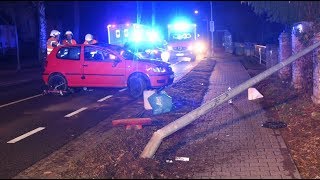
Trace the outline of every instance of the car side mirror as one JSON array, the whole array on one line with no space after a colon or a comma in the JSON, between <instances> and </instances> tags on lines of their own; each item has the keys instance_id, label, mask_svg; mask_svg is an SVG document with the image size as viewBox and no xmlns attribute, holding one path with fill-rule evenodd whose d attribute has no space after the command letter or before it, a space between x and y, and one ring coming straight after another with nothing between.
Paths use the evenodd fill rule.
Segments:
<instances>
[{"instance_id":1,"label":"car side mirror","mask_svg":"<svg viewBox=\"0 0 320 180\"><path fill-rule=\"evenodd\" d=\"M114 59L112 67L116 67L117 65L118 64L122 61L118 58L117 58L115 59Z\"/></svg>"}]
</instances>

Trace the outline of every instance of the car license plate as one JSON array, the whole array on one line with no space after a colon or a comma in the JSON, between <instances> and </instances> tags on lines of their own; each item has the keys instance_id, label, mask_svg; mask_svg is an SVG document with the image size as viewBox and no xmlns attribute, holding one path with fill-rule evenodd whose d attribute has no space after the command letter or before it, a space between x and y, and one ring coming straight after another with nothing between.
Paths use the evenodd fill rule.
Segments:
<instances>
[{"instance_id":1,"label":"car license plate","mask_svg":"<svg viewBox=\"0 0 320 180\"><path fill-rule=\"evenodd\" d=\"M177 53L176 56L184 56L184 54L182 53Z\"/></svg>"}]
</instances>

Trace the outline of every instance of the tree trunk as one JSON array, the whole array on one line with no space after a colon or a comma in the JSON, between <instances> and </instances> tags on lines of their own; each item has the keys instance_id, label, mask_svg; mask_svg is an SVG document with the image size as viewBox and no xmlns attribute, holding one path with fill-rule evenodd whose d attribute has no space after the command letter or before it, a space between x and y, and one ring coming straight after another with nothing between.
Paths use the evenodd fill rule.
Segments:
<instances>
[{"instance_id":1,"label":"tree trunk","mask_svg":"<svg viewBox=\"0 0 320 180\"><path fill-rule=\"evenodd\" d=\"M79 26L80 18L79 7L79 3L78 1L74 1L74 32L73 30L74 40L75 38L78 43L79 41L79 30L80 24Z\"/></svg>"},{"instance_id":2,"label":"tree trunk","mask_svg":"<svg viewBox=\"0 0 320 180\"><path fill-rule=\"evenodd\" d=\"M311 54L307 54L306 56L300 58L292 64L292 82L295 89L299 91L304 91L308 89L308 85L312 84L312 65ZM306 47L305 46L294 33L294 29L292 32L292 50L293 54L296 54ZM302 23L304 31L307 31L309 27L307 23Z\"/></svg>"},{"instance_id":3,"label":"tree trunk","mask_svg":"<svg viewBox=\"0 0 320 180\"><path fill-rule=\"evenodd\" d=\"M277 64L278 64L278 47L274 45L268 44L266 47L266 68L270 68Z\"/></svg>"},{"instance_id":4,"label":"tree trunk","mask_svg":"<svg viewBox=\"0 0 320 180\"><path fill-rule=\"evenodd\" d=\"M313 53L313 94L311 98L312 98L313 103L318 104L320 104L320 48L317 48ZM319 42L320 40L320 33L317 33L314 39L314 43Z\"/></svg>"},{"instance_id":5,"label":"tree trunk","mask_svg":"<svg viewBox=\"0 0 320 180\"><path fill-rule=\"evenodd\" d=\"M288 58L292 55L292 50L290 36L287 32L282 32L279 37L279 62L281 62ZM289 65L281 69L280 70L278 74L281 80L287 80L291 79L292 67L293 66Z\"/></svg>"},{"instance_id":6,"label":"tree trunk","mask_svg":"<svg viewBox=\"0 0 320 180\"><path fill-rule=\"evenodd\" d=\"M45 59L46 59L47 53L46 40L47 42L47 26L45 14L45 6L44 1L40 1L38 2L38 6L39 24L39 61L41 65L42 65Z\"/></svg>"},{"instance_id":7,"label":"tree trunk","mask_svg":"<svg viewBox=\"0 0 320 180\"><path fill-rule=\"evenodd\" d=\"M11 16L13 21L15 34L16 49L16 53L17 63L16 71L20 71L21 70L20 57L19 42L19 38L17 30L16 15L15 17L14 9L11 9Z\"/></svg>"}]
</instances>

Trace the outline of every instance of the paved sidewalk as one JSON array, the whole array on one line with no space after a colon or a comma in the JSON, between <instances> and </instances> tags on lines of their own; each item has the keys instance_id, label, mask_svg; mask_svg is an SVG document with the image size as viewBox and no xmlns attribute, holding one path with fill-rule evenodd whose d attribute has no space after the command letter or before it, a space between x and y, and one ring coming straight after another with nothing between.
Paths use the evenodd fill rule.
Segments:
<instances>
[{"instance_id":1,"label":"paved sidewalk","mask_svg":"<svg viewBox=\"0 0 320 180\"><path fill-rule=\"evenodd\" d=\"M261 127L262 123L268 120L262 107L256 102L247 100L247 90L233 99L233 105L225 103L214 109L193 123L197 134L191 133L187 137L190 147L202 147L193 151L198 151L199 157L190 157L193 161L197 161L199 165L198 170L194 171L193 178L234 178L238 179L243 178L286 178L301 178L298 171L278 130L274 130ZM216 57L217 63L211 76L209 89L204 99L204 103L223 93L230 86L231 88L236 86L250 78L250 76L240 62L239 58L230 54L220 53ZM203 153L207 155L203 159Z\"/></svg>"}]
</instances>

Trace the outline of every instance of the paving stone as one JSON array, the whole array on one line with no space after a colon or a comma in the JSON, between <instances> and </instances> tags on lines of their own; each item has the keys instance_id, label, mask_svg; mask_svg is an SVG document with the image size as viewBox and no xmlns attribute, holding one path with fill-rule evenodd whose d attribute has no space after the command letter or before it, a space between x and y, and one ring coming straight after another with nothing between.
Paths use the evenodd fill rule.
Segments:
<instances>
[{"instance_id":1,"label":"paving stone","mask_svg":"<svg viewBox=\"0 0 320 180\"><path fill-rule=\"evenodd\" d=\"M209 111L203 118L205 123L199 123L195 126L199 129L206 129L208 133L211 131L215 133L211 139L217 138L221 144L214 146L213 150L208 152L206 161L213 162L215 168L206 169L204 173L212 173L210 177L220 177L224 179L229 178L253 179L258 178L271 179L275 179L287 177L296 178L301 178L297 170L290 172L286 169L296 169L295 164L284 164L283 159L291 158L289 154L285 154L283 150L289 152L278 130L269 129L265 128L261 128L261 124L268 120L266 113L258 103L247 100L247 93L246 91L232 98L233 106L226 103L222 104L216 108ZM217 62L210 78L210 84L208 92L204 98L203 103L207 102L223 93L230 87L234 88L236 86L250 78L248 73L239 61L240 57L236 57L230 54L220 52L219 58L215 58ZM208 134L203 142L207 142L211 133ZM223 162L223 164L218 164L214 162ZM282 168L286 166L292 166L289 168ZM295 174L292 177L288 174ZM194 177L199 176L196 173Z\"/></svg>"}]
</instances>

